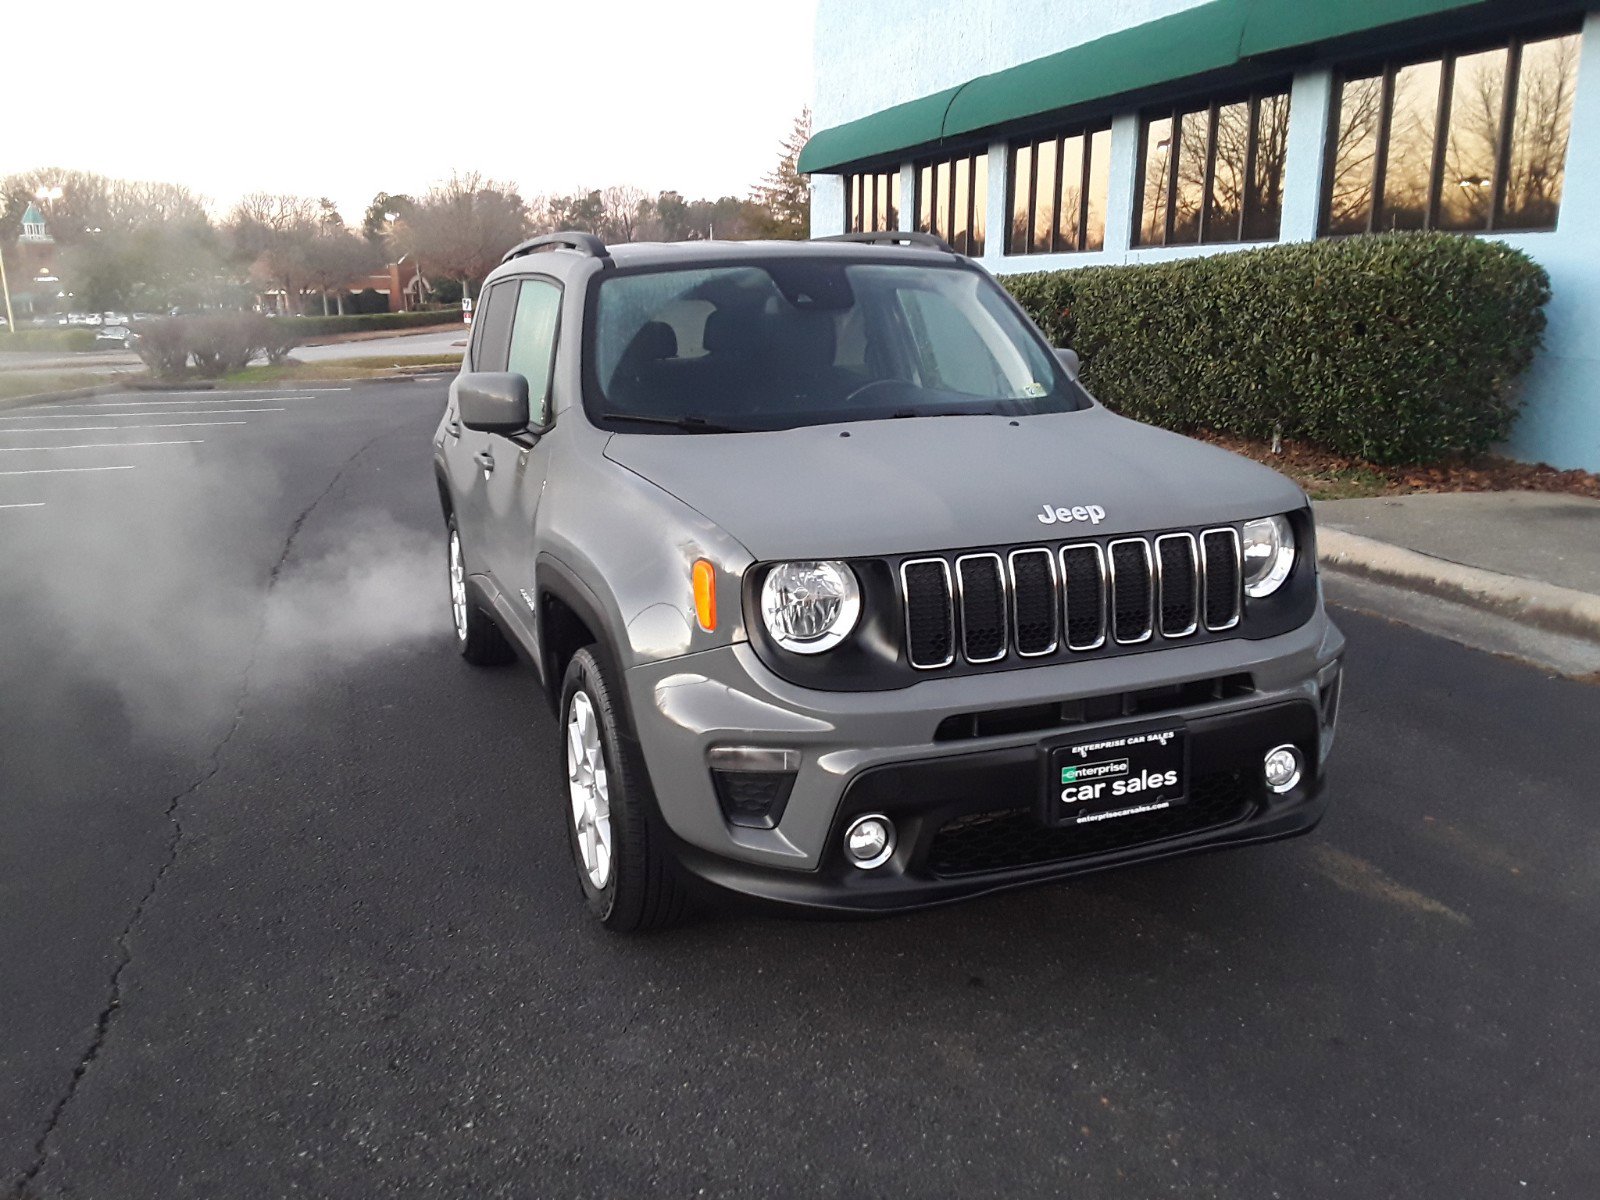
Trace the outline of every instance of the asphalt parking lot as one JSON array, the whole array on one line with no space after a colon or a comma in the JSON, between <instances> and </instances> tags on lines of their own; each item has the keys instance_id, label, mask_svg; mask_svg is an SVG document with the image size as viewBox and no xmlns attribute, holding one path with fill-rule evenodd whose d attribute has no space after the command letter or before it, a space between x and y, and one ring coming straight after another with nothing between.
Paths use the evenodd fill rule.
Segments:
<instances>
[{"instance_id":1,"label":"asphalt parking lot","mask_svg":"<svg viewBox=\"0 0 1600 1200\"><path fill-rule=\"evenodd\" d=\"M1352 643L1329 818L1307 839L1090 878L899 918L853 922L795 921L718 907L664 937L619 940L591 926L568 861L550 720L524 670L474 671L451 652L438 505L426 464L444 383L424 381L291 391L115 395L0 414L0 1188L37 1197L806 1195L865 1196L1591 1197L1599 1194L1600 836L1591 814L1600 774L1600 690L1351 611L1337 614Z\"/></svg>"}]
</instances>

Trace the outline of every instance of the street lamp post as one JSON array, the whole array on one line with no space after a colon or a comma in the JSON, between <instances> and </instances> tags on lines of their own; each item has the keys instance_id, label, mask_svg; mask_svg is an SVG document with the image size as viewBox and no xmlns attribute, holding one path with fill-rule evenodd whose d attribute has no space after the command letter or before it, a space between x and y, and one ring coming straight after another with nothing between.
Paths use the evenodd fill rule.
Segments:
<instances>
[{"instance_id":1,"label":"street lamp post","mask_svg":"<svg viewBox=\"0 0 1600 1200\"><path fill-rule=\"evenodd\" d=\"M0 246L0 293L3 293L6 313L7 329L12 332L16 331L15 321L10 292L5 269L3 246Z\"/></svg>"}]
</instances>

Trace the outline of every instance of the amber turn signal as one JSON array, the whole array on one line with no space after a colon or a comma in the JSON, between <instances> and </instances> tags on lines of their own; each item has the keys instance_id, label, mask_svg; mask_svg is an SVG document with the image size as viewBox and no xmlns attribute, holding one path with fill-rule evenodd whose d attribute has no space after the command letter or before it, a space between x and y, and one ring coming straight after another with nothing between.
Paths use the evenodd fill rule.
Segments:
<instances>
[{"instance_id":1,"label":"amber turn signal","mask_svg":"<svg viewBox=\"0 0 1600 1200\"><path fill-rule=\"evenodd\" d=\"M697 618L701 629L707 632L714 632L717 625L715 570L712 563L704 559L698 559L693 563L692 574L693 589Z\"/></svg>"}]
</instances>

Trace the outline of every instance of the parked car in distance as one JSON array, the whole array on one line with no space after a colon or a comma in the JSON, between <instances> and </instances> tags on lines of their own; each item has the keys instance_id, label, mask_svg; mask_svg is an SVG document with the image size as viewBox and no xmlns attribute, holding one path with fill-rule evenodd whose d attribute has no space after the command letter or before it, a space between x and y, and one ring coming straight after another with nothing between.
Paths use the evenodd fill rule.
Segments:
<instances>
[{"instance_id":1,"label":"parked car in distance","mask_svg":"<svg viewBox=\"0 0 1600 1200\"><path fill-rule=\"evenodd\" d=\"M609 929L657 928L676 918L692 888L706 886L818 911L886 913L1118 866L1303 834L1322 818L1345 640L1323 607L1309 501L1293 482L1247 458L1110 413L1078 382L1076 354L1052 348L1024 311L980 265L925 233L854 234L807 243L705 242L608 246L589 233L560 233L521 244L487 278L468 351L434 440L457 650L474 665L528 658L560 723L562 820L587 905Z\"/></svg>"},{"instance_id":2,"label":"parked car in distance","mask_svg":"<svg viewBox=\"0 0 1600 1200\"><path fill-rule=\"evenodd\" d=\"M107 325L97 330L94 342L97 349L118 349L131 348L131 341L132 335L130 329L122 325Z\"/></svg>"}]
</instances>

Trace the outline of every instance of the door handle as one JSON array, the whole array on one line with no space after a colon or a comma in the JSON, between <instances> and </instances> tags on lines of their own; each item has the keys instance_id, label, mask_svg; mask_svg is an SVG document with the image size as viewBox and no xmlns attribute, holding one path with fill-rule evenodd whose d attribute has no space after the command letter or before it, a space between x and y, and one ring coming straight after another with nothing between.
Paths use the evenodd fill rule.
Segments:
<instances>
[{"instance_id":1,"label":"door handle","mask_svg":"<svg viewBox=\"0 0 1600 1200\"><path fill-rule=\"evenodd\" d=\"M446 431L451 437L459 438L462 431L462 426L459 418L451 417L447 422L446 427Z\"/></svg>"},{"instance_id":2,"label":"door handle","mask_svg":"<svg viewBox=\"0 0 1600 1200\"><path fill-rule=\"evenodd\" d=\"M486 476L494 470L495 465L493 457L491 453L487 451L481 451L473 456L474 460L484 472Z\"/></svg>"}]
</instances>

